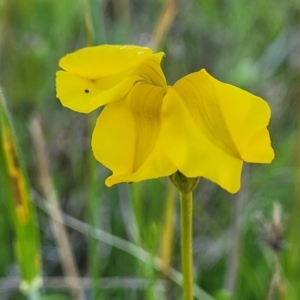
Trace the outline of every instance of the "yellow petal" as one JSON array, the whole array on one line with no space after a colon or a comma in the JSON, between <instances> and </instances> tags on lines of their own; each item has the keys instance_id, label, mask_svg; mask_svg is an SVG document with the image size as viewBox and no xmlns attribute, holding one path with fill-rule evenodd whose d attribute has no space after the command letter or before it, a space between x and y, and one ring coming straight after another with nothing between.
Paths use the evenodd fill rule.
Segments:
<instances>
[{"instance_id":1,"label":"yellow petal","mask_svg":"<svg viewBox=\"0 0 300 300\"><path fill-rule=\"evenodd\" d=\"M156 86L167 88L166 80L163 72L160 66L161 61L164 55L165 54L161 52L152 55L148 57L139 65L137 67L130 75L134 75L138 76L147 82Z\"/></svg>"},{"instance_id":2,"label":"yellow petal","mask_svg":"<svg viewBox=\"0 0 300 300\"><path fill-rule=\"evenodd\" d=\"M242 152L242 159L247 162L254 163L268 163L272 161L274 157L274 152L270 145L270 138L268 130L265 128L262 129L251 136L245 145Z\"/></svg>"},{"instance_id":3,"label":"yellow petal","mask_svg":"<svg viewBox=\"0 0 300 300\"><path fill-rule=\"evenodd\" d=\"M230 154L250 162L268 163L273 159L274 153L270 143L270 139L266 127L270 118L270 109L267 103L262 99L234 86L220 82L208 74L205 70L202 70L184 77L175 84L174 89L183 100L190 116L202 131L218 146ZM254 138L259 135L258 139ZM251 146L251 151L248 150Z\"/></svg>"},{"instance_id":4,"label":"yellow petal","mask_svg":"<svg viewBox=\"0 0 300 300\"><path fill-rule=\"evenodd\" d=\"M271 111L268 103L261 98L253 95L243 90L228 84L223 83L215 79L203 70L203 72L215 90L215 94L218 99L218 104L228 130L234 142L238 149L241 158L245 161L255 163L270 163L274 157L274 152L271 146L271 142L268 130L267 129L271 115Z\"/></svg>"},{"instance_id":5,"label":"yellow petal","mask_svg":"<svg viewBox=\"0 0 300 300\"><path fill-rule=\"evenodd\" d=\"M81 77L62 71L58 71L56 74L56 83L57 97L61 101L62 105L71 109L78 112L85 113L89 113L94 110L105 104L122 99L129 91L133 85L137 81L141 79L136 76L130 76L126 78L112 88L107 90L103 90L96 85L95 81L94 81Z\"/></svg>"},{"instance_id":6,"label":"yellow petal","mask_svg":"<svg viewBox=\"0 0 300 300\"><path fill-rule=\"evenodd\" d=\"M56 74L56 89L57 93L56 95L60 100L63 106L67 107L71 109L79 112L88 113L96 108L94 104L95 103L94 99L97 94L101 91L92 81L63 71L58 71Z\"/></svg>"},{"instance_id":7,"label":"yellow petal","mask_svg":"<svg viewBox=\"0 0 300 300\"><path fill-rule=\"evenodd\" d=\"M217 99L219 108L227 129L238 150L241 157L244 161L256 163L270 163L274 157L274 152L272 148L269 133L267 129L271 114L270 108L266 101L246 91L231 85L218 81L210 75L204 70L200 71L209 83L216 99Z\"/></svg>"},{"instance_id":8,"label":"yellow petal","mask_svg":"<svg viewBox=\"0 0 300 300\"><path fill-rule=\"evenodd\" d=\"M158 178L162 177L166 177L176 172L177 170L176 166L172 163L168 156L163 152L158 141L157 145L155 147L143 165L136 171L132 173L120 173L114 172L111 176L107 178L105 182L108 187L112 186L112 185L124 182L130 183L131 182L138 182L144 180Z\"/></svg>"},{"instance_id":9,"label":"yellow petal","mask_svg":"<svg viewBox=\"0 0 300 300\"><path fill-rule=\"evenodd\" d=\"M120 101L112 103L106 106L99 116L93 133L92 142L92 146L93 152L97 160L113 171L113 175L106 182L108 186L120 182L128 182L137 181L169 175L176 170L175 168L159 149L160 144L157 144L160 132L161 120L160 116L163 97L166 91L162 88L147 84L143 82L137 82L126 98Z\"/></svg>"},{"instance_id":10,"label":"yellow petal","mask_svg":"<svg viewBox=\"0 0 300 300\"><path fill-rule=\"evenodd\" d=\"M83 113L88 113L103 105L122 99L130 90L135 83L139 81L145 81L166 88L166 81L160 66L160 63L164 53L157 53L150 56L143 60L143 62L134 69L131 74L124 78L123 75L106 78L101 78L96 80L92 80L85 78L63 71L58 71L56 74L56 82L57 96L63 105L75 111Z\"/></svg>"},{"instance_id":11,"label":"yellow petal","mask_svg":"<svg viewBox=\"0 0 300 300\"><path fill-rule=\"evenodd\" d=\"M207 129L201 130L199 124L195 121L185 103L193 100L187 90L187 96L182 99L175 88L170 88L164 100L162 118L162 130L161 139L164 151L168 156L176 167L187 177L204 177L211 180L230 192L234 193L238 191L240 187L240 179L243 161L225 150L213 141L206 133Z\"/></svg>"},{"instance_id":12,"label":"yellow petal","mask_svg":"<svg viewBox=\"0 0 300 300\"><path fill-rule=\"evenodd\" d=\"M152 50L148 48L138 46L100 45L102 46L87 47L66 55L60 60L59 65L61 68L70 73L75 75L93 80L104 77L110 77L125 72L127 72L135 68L139 63L152 54Z\"/></svg>"}]
</instances>

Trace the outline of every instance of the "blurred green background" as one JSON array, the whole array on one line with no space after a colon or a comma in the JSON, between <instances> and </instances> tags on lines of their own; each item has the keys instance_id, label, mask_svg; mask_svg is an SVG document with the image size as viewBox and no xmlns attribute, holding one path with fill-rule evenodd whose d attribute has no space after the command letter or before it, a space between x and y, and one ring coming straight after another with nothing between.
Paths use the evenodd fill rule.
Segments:
<instances>
[{"instance_id":1,"label":"blurred green background","mask_svg":"<svg viewBox=\"0 0 300 300\"><path fill-rule=\"evenodd\" d=\"M47 194L42 182L41 167L35 148L31 125L34 119L44 135L51 176L63 212L76 219L64 219L86 299L180 299L180 288L170 276L167 265L159 270L152 267L156 256L163 257L174 268L180 271L180 243L178 198L167 179L153 180L130 185L122 184L107 189L103 182L110 172L93 160L90 145L90 136L97 114L82 115L63 108L55 96L55 75L60 57L84 46L96 44L136 44L153 47L166 53L163 68L170 84L188 73L205 68L216 78L243 88L266 99L272 109L272 119L269 127L276 158L271 165L248 165L244 168L242 189L237 195L231 195L209 181L202 179L194 194L194 245L195 283L216 299L233 299L237 300L274 299L300 300L300 180L299 176L300 164L299 90L300 52L300 2L296 0L283 1L275 0L201 0L195 1L131 0L0 0L0 82L12 120L29 180L33 200L37 210L37 224L41 242L42 274L45 280L41 292L44 299L75 299L69 286L60 260L58 247L51 229L52 222L45 205ZM0 299L27 299L19 290L20 274L14 250L16 237L3 188L4 183L0 181ZM95 235L90 228L94 226L134 244L150 253L145 263L136 255L129 254L111 241Z\"/></svg>"}]
</instances>

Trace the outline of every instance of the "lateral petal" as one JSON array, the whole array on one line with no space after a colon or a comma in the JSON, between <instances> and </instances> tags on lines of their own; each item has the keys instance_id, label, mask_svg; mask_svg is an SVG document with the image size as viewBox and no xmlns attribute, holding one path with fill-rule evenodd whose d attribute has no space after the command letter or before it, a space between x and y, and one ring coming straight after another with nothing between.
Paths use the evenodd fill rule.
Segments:
<instances>
[{"instance_id":1,"label":"lateral petal","mask_svg":"<svg viewBox=\"0 0 300 300\"><path fill-rule=\"evenodd\" d=\"M249 162L269 163L274 158L274 154L271 144L269 134L266 128L269 122L270 116L270 109L267 103L262 99L234 86L219 81L208 74L205 70L187 75L174 84L174 88L183 101L189 112L190 116L202 131L217 145L230 154Z\"/></svg>"},{"instance_id":2,"label":"lateral petal","mask_svg":"<svg viewBox=\"0 0 300 300\"><path fill-rule=\"evenodd\" d=\"M198 124L195 120L186 104L187 101L193 101L188 92L184 98L179 94L175 88L170 88L164 100L162 115L162 140L164 152L166 153L174 165L187 177L204 177L216 183L229 192L234 193L238 191L240 187L240 179L243 161L238 157L233 155L226 148L226 150L213 140L210 135L207 135L207 128L202 129L199 125L203 124L203 120Z\"/></svg>"},{"instance_id":3,"label":"lateral petal","mask_svg":"<svg viewBox=\"0 0 300 300\"><path fill-rule=\"evenodd\" d=\"M240 156L244 161L252 163L270 163L274 158L274 152L271 143L269 132L267 129L271 115L271 111L268 103L261 98L254 95L248 92L228 84L218 81L203 70L206 76L213 86L216 94L219 100L218 103L227 127L230 134L239 151Z\"/></svg>"},{"instance_id":4,"label":"lateral petal","mask_svg":"<svg viewBox=\"0 0 300 300\"><path fill-rule=\"evenodd\" d=\"M130 93L126 97L120 101L112 103L106 106L99 116L93 133L92 142L92 146L93 152L97 160L113 171L113 175L105 182L110 186L119 182L129 182L164 176L171 174L176 169L159 149L158 139L160 132L161 120L160 116L163 97L166 91L162 88L147 84L143 82L137 82Z\"/></svg>"},{"instance_id":5,"label":"lateral petal","mask_svg":"<svg viewBox=\"0 0 300 300\"><path fill-rule=\"evenodd\" d=\"M157 178L162 177L166 177L176 172L177 170L176 166L172 162L166 154L162 151L161 144L159 139L155 147L148 157L143 165L136 171L132 173L119 173L115 172L107 178L105 182L108 187L112 186L112 185L124 182L130 183L131 182L138 182L144 180Z\"/></svg>"}]
</instances>

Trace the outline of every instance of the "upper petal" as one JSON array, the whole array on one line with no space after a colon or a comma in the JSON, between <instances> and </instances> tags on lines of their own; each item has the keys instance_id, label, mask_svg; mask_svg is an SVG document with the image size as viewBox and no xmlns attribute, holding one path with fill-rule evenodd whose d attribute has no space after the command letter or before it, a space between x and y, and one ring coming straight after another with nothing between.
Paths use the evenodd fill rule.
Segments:
<instances>
[{"instance_id":1,"label":"upper petal","mask_svg":"<svg viewBox=\"0 0 300 300\"><path fill-rule=\"evenodd\" d=\"M109 104L104 109L99 116L93 133L92 142L92 146L93 152L97 160L113 171L113 175L106 182L108 186L120 182L127 182L136 181L168 175L175 171L175 167L162 152L158 143L160 133L162 100L166 91L162 88L147 84L143 82L137 82L130 93L123 100Z\"/></svg>"},{"instance_id":2,"label":"upper petal","mask_svg":"<svg viewBox=\"0 0 300 300\"><path fill-rule=\"evenodd\" d=\"M150 83L161 87L166 88L166 81L160 65L163 53L158 53L147 56L126 75L123 73L108 77L98 78L94 80L63 71L58 71L56 74L56 82L57 96L63 105L77 112L88 113L103 105L122 99L130 90L135 83L139 81L149 82Z\"/></svg>"},{"instance_id":3,"label":"upper petal","mask_svg":"<svg viewBox=\"0 0 300 300\"><path fill-rule=\"evenodd\" d=\"M93 80L104 77L108 77L132 70L137 65L144 59L152 54L152 50L149 48L131 45L126 46L112 45L102 45L98 46L83 48L65 56L59 61L59 66L69 73Z\"/></svg>"}]
</instances>

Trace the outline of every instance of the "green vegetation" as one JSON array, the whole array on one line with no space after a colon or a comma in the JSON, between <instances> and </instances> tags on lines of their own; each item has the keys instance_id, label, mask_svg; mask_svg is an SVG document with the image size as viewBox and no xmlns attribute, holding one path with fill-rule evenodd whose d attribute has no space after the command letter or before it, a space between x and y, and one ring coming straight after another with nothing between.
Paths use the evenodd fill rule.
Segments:
<instances>
[{"instance_id":1,"label":"green vegetation","mask_svg":"<svg viewBox=\"0 0 300 300\"><path fill-rule=\"evenodd\" d=\"M0 83L6 103L0 93L0 291L1 299L105 299L147 299L180 299L181 289L180 245L179 199L167 179L153 180L130 185L121 184L108 189L103 183L109 171L95 161L90 148L90 136L97 114L89 115L78 114L62 107L55 97L55 75L60 57L81 47L96 44L138 44L153 47L166 53L163 68L171 84L187 73L205 68L217 79L242 87L266 99L272 108L272 119L269 127L276 158L270 165L248 165L244 168L242 189L237 195L231 195L206 179L201 179L194 193L193 231L194 249L194 277L198 299L235 300L300 300L300 177L300 109L299 105L300 43L299 27L300 7L298 1L260 0L191 1L67 0L5 0L0 2ZM9 130L19 168L17 174L23 178L30 219L26 226L19 220L7 164L4 139ZM18 288L24 281L29 288L25 294ZM39 280L41 273L43 278L42 288L38 291ZM73 255L66 255L70 247Z\"/></svg>"}]
</instances>

